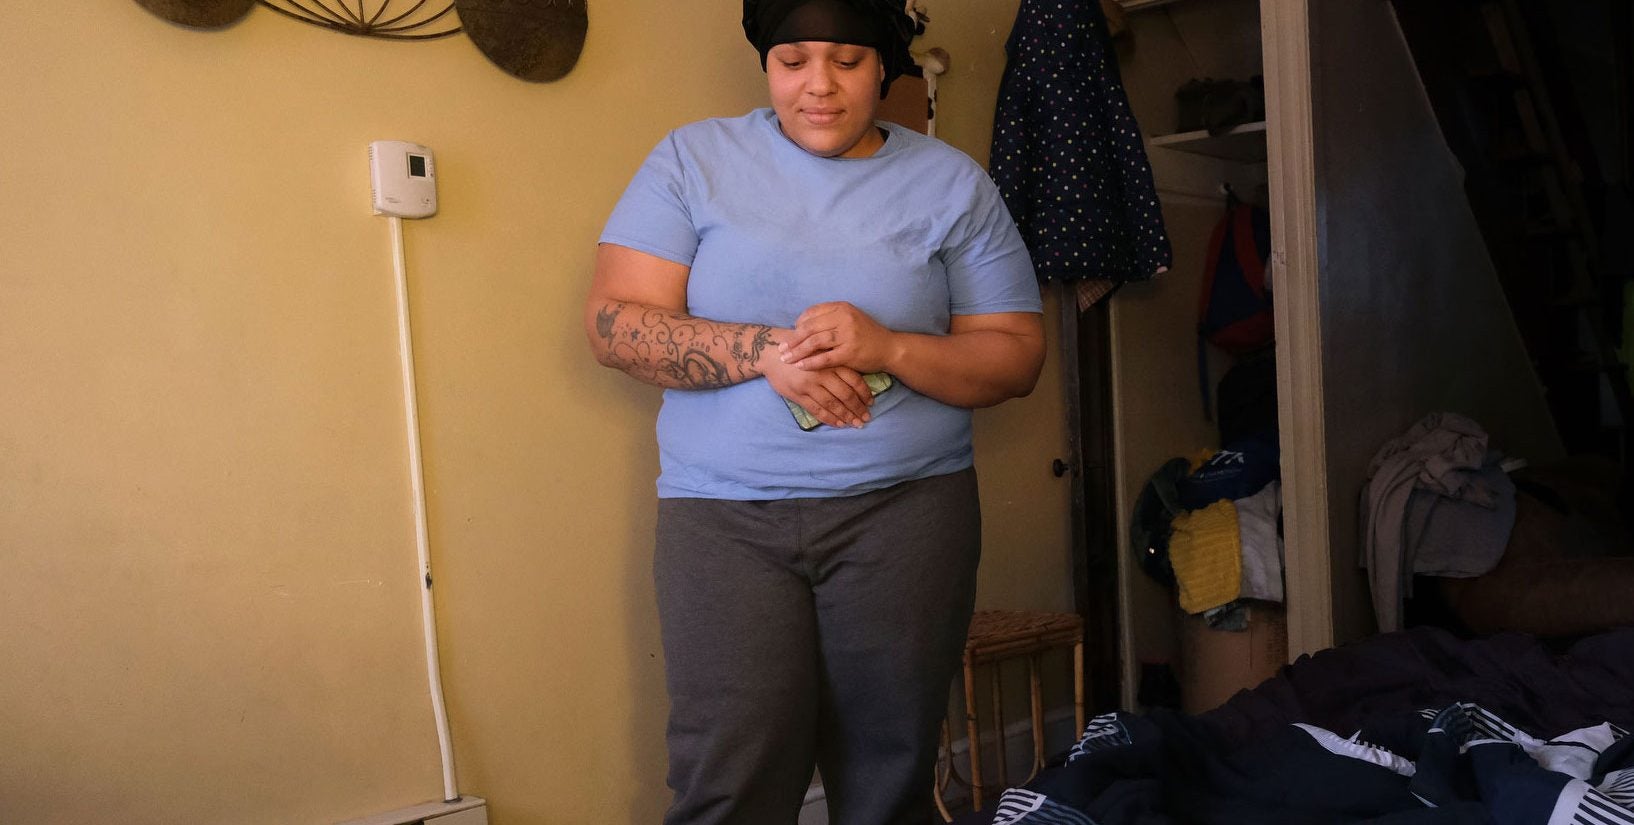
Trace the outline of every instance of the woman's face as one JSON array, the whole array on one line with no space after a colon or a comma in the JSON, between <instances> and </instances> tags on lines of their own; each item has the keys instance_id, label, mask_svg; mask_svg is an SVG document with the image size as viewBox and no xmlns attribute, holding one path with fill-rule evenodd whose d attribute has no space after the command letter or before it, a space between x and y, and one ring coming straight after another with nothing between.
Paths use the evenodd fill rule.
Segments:
<instances>
[{"instance_id":1,"label":"woman's face","mask_svg":"<svg viewBox=\"0 0 1634 825\"><path fill-rule=\"evenodd\" d=\"M770 98L784 134L805 150L821 157L868 157L884 143L873 123L885 71L878 54L872 47L816 41L775 45L768 53L767 74Z\"/></svg>"}]
</instances>

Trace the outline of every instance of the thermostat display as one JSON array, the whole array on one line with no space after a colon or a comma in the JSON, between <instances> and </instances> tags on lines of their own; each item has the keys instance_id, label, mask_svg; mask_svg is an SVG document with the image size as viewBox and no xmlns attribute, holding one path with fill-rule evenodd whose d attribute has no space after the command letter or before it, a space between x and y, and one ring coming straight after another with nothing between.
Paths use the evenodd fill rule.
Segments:
<instances>
[{"instance_id":1,"label":"thermostat display","mask_svg":"<svg viewBox=\"0 0 1634 825\"><path fill-rule=\"evenodd\" d=\"M434 157L429 148L411 141L374 141L369 147L372 203L375 214L409 218L424 218L436 214L437 206Z\"/></svg>"}]
</instances>

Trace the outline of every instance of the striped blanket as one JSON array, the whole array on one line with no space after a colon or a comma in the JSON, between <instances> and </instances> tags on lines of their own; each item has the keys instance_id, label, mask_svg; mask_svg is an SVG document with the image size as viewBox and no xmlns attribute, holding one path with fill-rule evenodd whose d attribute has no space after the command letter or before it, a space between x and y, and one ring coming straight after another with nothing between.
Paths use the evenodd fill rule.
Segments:
<instances>
[{"instance_id":1,"label":"striped blanket","mask_svg":"<svg viewBox=\"0 0 1634 825\"><path fill-rule=\"evenodd\" d=\"M1385 715L1347 736L1306 723L1291 724L1254 742L1232 746L1195 718L1160 711L1140 717L1117 712L1094 718L1061 765L1043 773L1028 786L1007 791L998 803L993 825L1154 825L1165 823L1323 823L1366 822L1381 825L1485 825L1634 825L1634 741L1622 727L1608 722L1540 740L1474 703L1455 703L1443 708Z\"/></svg>"}]
</instances>

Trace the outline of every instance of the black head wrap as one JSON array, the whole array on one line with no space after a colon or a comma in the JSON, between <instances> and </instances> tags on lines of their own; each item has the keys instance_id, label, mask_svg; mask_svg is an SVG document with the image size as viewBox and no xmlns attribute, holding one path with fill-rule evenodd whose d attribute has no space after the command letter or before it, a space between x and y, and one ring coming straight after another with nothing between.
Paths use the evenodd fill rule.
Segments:
<instances>
[{"instance_id":1,"label":"black head wrap","mask_svg":"<svg viewBox=\"0 0 1634 825\"><path fill-rule=\"evenodd\" d=\"M906 0L744 0L743 25L748 40L759 52L762 68L766 67L769 49L784 42L823 41L873 47L879 54L885 73L880 95L883 99L891 83L914 65L908 47L913 37L923 31L923 17L909 12Z\"/></svg>"}]
</instances>

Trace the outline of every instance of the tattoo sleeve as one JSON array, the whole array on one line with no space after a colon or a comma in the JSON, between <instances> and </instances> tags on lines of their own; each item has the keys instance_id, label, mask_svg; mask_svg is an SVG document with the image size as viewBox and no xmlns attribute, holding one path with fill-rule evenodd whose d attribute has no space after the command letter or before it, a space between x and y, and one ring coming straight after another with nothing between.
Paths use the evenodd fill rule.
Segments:
<instances>
[{"instance_id":1,"label":"tattoo sleeve","mask_svg":"<svg viewBox=\"0 0 1634 825\"><path fill-rule=\"evenodd\" d=\"M712 321L673 311L611 301L597 311L595 325L602 362L647 383L675 389L710 389L738 384L761 376L757 364L766 349L776 344L771 326Z\"/></svg>"}]
</instances>

